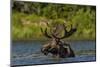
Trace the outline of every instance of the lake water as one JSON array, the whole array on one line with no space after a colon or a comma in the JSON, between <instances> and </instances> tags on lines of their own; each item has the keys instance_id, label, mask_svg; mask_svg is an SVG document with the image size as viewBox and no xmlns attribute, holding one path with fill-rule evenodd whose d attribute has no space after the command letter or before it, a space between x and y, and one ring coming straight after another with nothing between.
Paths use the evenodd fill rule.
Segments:
<instances>
[{"instance_id":1,"label":"lake water","mask_svg":"<svg viewBox=\"0 0 100 67\"><path fill-rule=\"evenodd\" d=\"M96 59L96 54L95 56L96 50L96 45L95 41L73 41L67 42L71 44L71 48L74 50L76 57L72 58L54 58L50 55L46 56L42 54L40 50L43 44L47 43L43 41L18 41L16 42L12 42L11 51L11 64L12 66L27 65L34 65L43 64L47 64L62 63L69 63L78 62L82 62L95 61Z\"/></svg>"}]
</instances>

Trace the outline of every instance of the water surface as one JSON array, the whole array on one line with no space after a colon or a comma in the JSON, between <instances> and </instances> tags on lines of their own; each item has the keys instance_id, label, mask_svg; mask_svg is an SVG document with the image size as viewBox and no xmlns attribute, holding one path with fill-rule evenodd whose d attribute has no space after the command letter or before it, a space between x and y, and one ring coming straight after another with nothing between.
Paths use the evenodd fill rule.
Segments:
<instances>
[{"instance_id":1,"label":"water surface","mask_svg":"<svg viewBox=\"0 0 100 67\"><path fill-rule=\"evenodd\" d=\"M71 41L67 43L70 43L72 48L74 51L76 55L76 57L72 58L55 58L50 55L46 56L42 54L40 50L43 44L47 43L43 41L15 41L17 42L12 42L11 57L11 63L12 67L14 65L31 65L44 64L59 63L65 63L80 62L94 61L96 60L95 53L96 50L95 47L96 49L95 45L96 47L95 41Z\"/></svg>"}]
</instances>

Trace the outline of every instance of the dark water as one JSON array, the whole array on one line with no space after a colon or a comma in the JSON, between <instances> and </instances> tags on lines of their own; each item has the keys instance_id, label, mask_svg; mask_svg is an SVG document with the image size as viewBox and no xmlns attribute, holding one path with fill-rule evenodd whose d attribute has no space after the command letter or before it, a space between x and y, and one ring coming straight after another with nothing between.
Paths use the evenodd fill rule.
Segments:
<instances>
[{"instance_id":1,"label":"dark water","mask_svg":"<svg viewBox=\"0 0 100 67\"><path fill-rule=\"evenodd\" d=\"M45 42L37 41L26 41L28 42L22 41L24 42L20 41L22 42L18 41L20 42L13 42L12 45L11 53L12 51L11 56L11 65L29 65L44 64L59 63L65 63L80 62L90 61L94 61L96 60L95 53L96 50L95 47L96 46L95 41L72 41L68 42L70 43L72 48L74 51L76 55L76 57L72 58L53 58L51 55L45 56L41 53L40 49Z\"/></svg>"}]
</instances>

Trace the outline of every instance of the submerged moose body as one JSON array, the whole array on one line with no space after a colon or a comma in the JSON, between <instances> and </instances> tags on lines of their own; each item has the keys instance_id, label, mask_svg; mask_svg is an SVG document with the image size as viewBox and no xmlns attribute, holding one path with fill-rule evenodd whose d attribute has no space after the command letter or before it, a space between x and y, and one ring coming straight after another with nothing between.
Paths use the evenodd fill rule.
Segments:
<instances>
[{"instance_id":1,"label":"submerged moose body","mask_svg":"<svg viewBox=\"0 0 100 67\"><path fill-rule=\"evenodd\" d=\"M43 35L49 38L51 38L51 41L48 43L44 45L43 46L41 50L41 51L44 55L48 55L49 53L53 55L51 56L56 56L61 58L70 57L75 57L74 51L72 49L70 45L70 44L65 43L63 40L60 40L70 36L75 32L76 32L76 28L72 28L72 24L71 27L70 31L68 31L67 32L66 27L63 23L64 35L65 36L60 37L56 36L59 34L56 30L59 28L55 27L53 30L53 32L51 32L51 35L48 35L47 31L47 27L43 33L42 27L41 29L41 33L42 31Z\"/></svg>"}]
</instances>

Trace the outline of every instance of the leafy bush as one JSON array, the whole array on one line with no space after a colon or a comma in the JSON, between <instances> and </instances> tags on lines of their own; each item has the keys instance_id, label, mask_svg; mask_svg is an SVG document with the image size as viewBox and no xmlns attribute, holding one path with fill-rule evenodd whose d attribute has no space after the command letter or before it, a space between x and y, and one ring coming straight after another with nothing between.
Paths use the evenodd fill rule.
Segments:
<instances>
[{"instance_id":1,"label":"leafy bush","mask_svg":"<svg viewBox=\"0 0 100 67\"><path fill-rule=\"evenodd\" d=\"M62 24L65 23L65 26L66 24L68 30L70 30L70 26L72 23L73 27L76 27L77 28L77 32L67 39L75 39L73 40L79 39L77 40L82 39L95 39L95 34L96 34L95 30L97 29L95 29L96 23L96 7L94 6L89 6L73 5L58 4L38 3L33 3L27 2L21 3L17 2L17 5L19 6L14 6L16 5L16 1L12 4L14 4L12 12L12 34L13 40L21 40L38 39L43 39L45 38L41 32L40 28L41 26L44 30L47 26L46 27L46 22L48 22L51 28L58 24ZM29 7L26 10L25 6ZM50 28L48 28L48 31L50 31ZM48 32L49 34L51 33L49 32ZM24 6L21 6L22 5Z\"/></svg>"}]
</instances>

